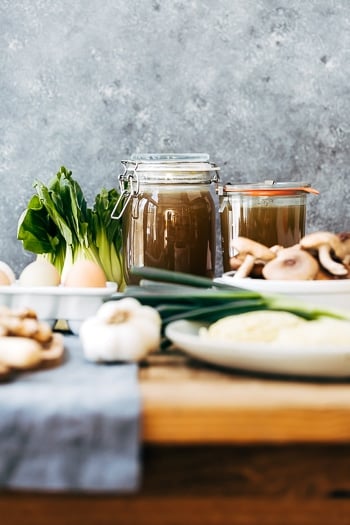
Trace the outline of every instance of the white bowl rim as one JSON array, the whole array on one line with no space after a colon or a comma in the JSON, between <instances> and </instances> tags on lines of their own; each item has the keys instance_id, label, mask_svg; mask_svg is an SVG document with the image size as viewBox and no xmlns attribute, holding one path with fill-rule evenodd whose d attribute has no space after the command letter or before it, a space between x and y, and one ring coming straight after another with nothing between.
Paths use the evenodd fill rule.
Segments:
<instances>
[{"instance_id":1,"label":"white bowl rim","mask_svg":"<svg viewBox=\"0 0 350 525\"><path fill-rule=\"evenodd\" d=\"M309 294L345 294L350 293L350 279L324 280L287 280L268 280L256 278L243 278L233 279L234 271L222 273L222 277L214 280L227 284L238 287L256 290L257 291L268 292L289 293L296 294L300 293Z\"/></svg>"}]
</instances>

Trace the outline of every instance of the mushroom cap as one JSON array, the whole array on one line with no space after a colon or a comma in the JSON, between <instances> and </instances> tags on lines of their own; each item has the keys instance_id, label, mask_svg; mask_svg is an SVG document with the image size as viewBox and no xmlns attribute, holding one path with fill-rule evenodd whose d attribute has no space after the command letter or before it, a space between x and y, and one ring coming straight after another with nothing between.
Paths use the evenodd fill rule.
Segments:
<instances>
[{"instance_id":1,"label":"mushroom cap","mask_svg":"<svg viewBox=\"0 0 350 525\"><path fill-rule=\"evenodd\" d=\"M266 246L260 243L248 238L240 236L232 240L232 245L239 253L240 257L248 254L253 255L255 259L262 261L269 261L275 258L277 255Z\"/></svg>"},{"instance_id":2,"label":"mushroom cap","mask_svg":"<svg viewBox=\"0 0 350 525\"><path fill-rule=\"evenodd\" d=\"M339 237L341 241L350 240L350 232L348 231L344 231L337 233L338 238Z\"/></svg>"},{"instance_id":3,"label":"mushroom cap","mask_svg":"<svg viewBox=\"0 0 350 525\"><path fill-rule=\"evenodd\" d=\"M344 248L345 254L348 255L350 254L350 232L341 232L337 234L338 237L341 241Z\"/></svg>"},{"instance_id":4,"label":"mushroom cap","mask_svg":"<svg viewBox=\"0 0 350 525\"><path fill-rule=\"evenodd\" d=\"M313 280L315 277L319 269L319 265L316 259L307 252L292 246L291 248L286 248L280 251L275 259L267 263L262 270L263 277L268 280Z\"/></svg>"},{"instance_id":5,"label":"mushroom cap","mask_svg":"<svg viewBox=\"0 0 350 525\"><path fill-rule=\"evenodd\" d=\"M236 270L241 266L244 259L237 256L231 256L229 260L229 265L231 270Z\"/></svg>"},{"instance_id":6,"label":"mushroom cap","mask_svg":"<svg viewBox=\"0 0 350 525\"><path fill-rule=\"evenodd\" d=\"M316 249L323 245L328 245L333 251L336 256L342 259L346 253L345 247L342 242L338 235L330 232L322 231L318 231L306 235L300 240L300 244L302 248L307 249Z\"/></svg>"}]
</instances>

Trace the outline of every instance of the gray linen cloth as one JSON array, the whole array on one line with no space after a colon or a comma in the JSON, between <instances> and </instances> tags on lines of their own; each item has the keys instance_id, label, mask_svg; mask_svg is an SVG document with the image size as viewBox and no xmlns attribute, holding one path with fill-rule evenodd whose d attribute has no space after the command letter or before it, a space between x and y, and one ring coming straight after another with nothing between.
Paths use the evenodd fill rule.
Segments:
<instances>
[{"instance_id":1,"label":"gray linen cloth","mask_svg":"<svg viewBox=\"0 0 350 525\"><path fill-rule=\"evenodd\" d=\"M132 492L138 489L140 474L140 442L139 438L140 416L140 398L137 375L137 364L127 364L99 365L86 362L77 336L65 336L67 357L63 365L53 369L33 372L19 375L12 382L0 385L0 488L60 491L94 491Z\"/></svg>"}]
</instances>

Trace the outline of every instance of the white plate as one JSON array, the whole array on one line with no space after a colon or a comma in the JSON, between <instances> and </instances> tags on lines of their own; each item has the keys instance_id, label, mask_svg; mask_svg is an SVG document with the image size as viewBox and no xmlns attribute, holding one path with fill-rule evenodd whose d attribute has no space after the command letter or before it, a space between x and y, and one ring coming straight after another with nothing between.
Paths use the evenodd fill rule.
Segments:
<instances>
[{"instance_id":1,"label":"white plate","mask_svg":"<svg viewBox=\"0 0 350 525\"><path fill-rule=\"evenodd\" d=\"M225 342L205 339L199 336L199 328L206 324L181 320L169 324L166 328L166 336L179 348L195 358L224 367L273 374L294 375L298 376L340 378L350 377L350 342L348 347L325 347L321 348L313 347L295 347L291 346L282 348L268 343L261 343Z\"/></svg>"},{"instance_id":2,"label":"white plate","mask_svg":"<svg viewBox=\"0 0 350 525\"><path fill-rule=\"evenodd\" d=\"M69 321L69 326L77 328L79 323L86 318L95 314L97 310L104 300L116 292L117 288L116 283L108 282L105 288L88 288L56 286L30 287L25 287L16 283L10 286L0 286L0 305L4 305L14 309L27 307L33 309L37 314L39 319L44 320L51 323L58 319Z\"/></svg>"},{"instance_id":3,"label":"white plate","mask_svg":"<svg viewBox=\"0 0 350 525\"><path fill-rule=\"evenodd\" d=\"M291 296L296 300L306 301L315 305L331 308L350 310L350 279L329 280L291 281L284 281L244 278L233 279L234 272L226 272L221 277L214 280L232 286L252 290L265 294L281 294Z\"/></svg>"}]
</instances>

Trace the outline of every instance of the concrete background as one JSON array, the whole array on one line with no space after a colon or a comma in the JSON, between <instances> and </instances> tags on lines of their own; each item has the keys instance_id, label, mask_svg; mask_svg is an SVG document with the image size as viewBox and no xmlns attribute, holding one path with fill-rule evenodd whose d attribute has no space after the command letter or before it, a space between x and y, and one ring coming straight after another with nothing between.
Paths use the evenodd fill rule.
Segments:
<instances>
[{"instance_id":1,"label":"concrete background","mask_svg":"<svg viewBox=\"0 0 350 525\"><path fill-rule=\"evenodd\" d=\"M32 184L37 177L46 183L63 164L71 170L90 200L102 186L116 186L121 160L134 152L207 152L221 168L223 181L254 182L266 179L307 181L320 190L320 196L309 199L307 229L349 230L350 102L350 0L103 0L0 0L0 167L1 187L0 212L0 257L18 271L33 258L16 239L17 220L33 192Z\"/></svg>"}]
</instances>

